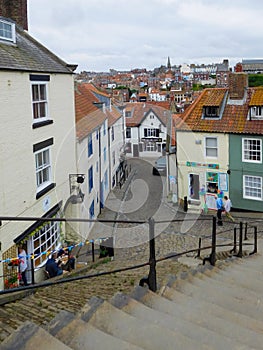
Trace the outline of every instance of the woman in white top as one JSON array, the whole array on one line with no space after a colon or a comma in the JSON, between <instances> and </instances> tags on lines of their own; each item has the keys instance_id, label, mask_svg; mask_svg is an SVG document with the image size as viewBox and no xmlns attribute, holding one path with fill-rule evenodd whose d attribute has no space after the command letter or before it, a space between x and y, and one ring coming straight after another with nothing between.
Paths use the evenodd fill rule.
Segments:
<instances>
[{"instance_id":1,"label":"woman in white top","mask_svg":"<svg viewBox=\"0 0 263 350\"><path fill-rule=\"evenodd\" d=\"M226 196L224 196L224 206L226 217L230 219L233 223L235 221L231 214L230 215L231 205L232 207L231 200Z\"/></svg>"}]
</instances>

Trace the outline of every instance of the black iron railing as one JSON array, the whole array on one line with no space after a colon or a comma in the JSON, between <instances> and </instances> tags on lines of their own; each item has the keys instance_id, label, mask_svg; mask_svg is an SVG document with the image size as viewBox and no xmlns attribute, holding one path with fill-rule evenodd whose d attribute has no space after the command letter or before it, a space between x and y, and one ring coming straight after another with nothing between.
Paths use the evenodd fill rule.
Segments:
<instances>
[{"instance_id":1,"label":"black iron railing","mask_svg":"<svg viewBox=\"0 0 263 350\"><path fill-rule=\"evenodd\" d=\"M217 233L216 217L212 216L212 231L211 235L202 237L206 239L211 239L211 245L202 247L202 238L199 239L198 247L178 253L156 259L155 244L155 225L166 221L157 221L155 222L153 218L148 219L149 231L149 261L139 264L124 268L87 275L76 276L59 279L54 281L50 280L37 284L21 287L0 291L0 295L5 294L28 290L32 290L33 291L39 288L44 288L56 284L60 284L112 274L141 268L149 265L149 275L140 280L140 285L147 284L150 290L155 292L157 289L157 279L156 266L159 262L173 258L177 258L192 253L196 253L196 257L201 257L201 251L205 251L210 250L210 254L202 260L204 264L207 261L214 266L216 262L216 258L217 248L230 247L234 256L241 258L243 257L243 246L253 246L253 250L248 254L253 254L257 253L257 237L258 231L256 226L245 223L245 232L243 229L244 223L240 222L238 228L236 225L230 230L222 231ZM107 220L71 219L67 221L91 221L114 223L137 223L147 223L143 221ZM229 243L217 244L217 236L225 232L233 232L233 238ZM252 243L244 242L248 240L248 235L252 235L254 239ZM65 219L45 218L45 221L53 220L60 221L66 221ZM92 247L92 260L95 261L95 256L94 245ZM189 220L211 220L211 217L208 218L190 219ZM0 220L10 220L10 217L0 217ZM179 220L175 219L168 222L181 222L186 220ZM38 219L40 218L28 218L27 216L26 221ZM23 218L15 218L13 219L23 221ZM239 229L239 238L237 241L237 232Z\"/></svg>"}]
</instances>

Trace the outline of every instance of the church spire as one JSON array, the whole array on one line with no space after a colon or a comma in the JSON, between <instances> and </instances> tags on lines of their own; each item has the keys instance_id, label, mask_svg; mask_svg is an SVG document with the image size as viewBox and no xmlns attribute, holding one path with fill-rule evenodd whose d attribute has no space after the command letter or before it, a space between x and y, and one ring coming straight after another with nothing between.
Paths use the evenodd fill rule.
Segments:
<instances>
[{"instance_id":1,"label":"church spire","mask_svg":"<svg viewBox=\"0 0 263 350\"><path fill-rule=\"evenodd\" d=\"M171 69L170 57L168 55L167 68L170 69Z\"/></svg>"}]
</instances>

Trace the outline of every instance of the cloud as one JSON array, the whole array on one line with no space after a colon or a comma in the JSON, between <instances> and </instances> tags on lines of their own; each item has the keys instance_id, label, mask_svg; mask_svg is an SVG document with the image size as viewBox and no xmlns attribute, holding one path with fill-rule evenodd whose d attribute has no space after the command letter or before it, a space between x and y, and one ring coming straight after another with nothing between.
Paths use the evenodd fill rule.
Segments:
<instances>
[{"instance_id":1,"label":"cloud","mask_svg":"<svg viewBox=\"0 0 263 350\"><path fill-rule=\"evenodd\" d=\"M130 69L134 67L141 67L152 69L166 63L169 55L173 64L180 64L184 62L200 63L213 62L215 58L221 62L224 57L232 60L238 57L238 61L244 58L259 58L263 55L260 48L261 36L261 16L263 9L263 4L261 0L234 0L230 1L220 0L135 0L129 3L125 0L77 0L63 0L58 1L44 0L28 0L29 18L29 33L63 59L69 63L79 63L79 70L107 71L111 68L120 69Z\"/></svg>"}]
</instances>

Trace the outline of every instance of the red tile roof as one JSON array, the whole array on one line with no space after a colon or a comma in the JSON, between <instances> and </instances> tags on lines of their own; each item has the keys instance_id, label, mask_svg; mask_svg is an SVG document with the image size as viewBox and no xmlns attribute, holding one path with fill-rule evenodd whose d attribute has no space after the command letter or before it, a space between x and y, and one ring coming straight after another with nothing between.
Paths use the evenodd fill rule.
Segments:
<instances>
[{"instance_id":1,"label":"red tile roof","mask_svg":"<svg viewBox=\"0 0 263 350\"><path fill-rule=\"evenodd\" d=\"M256 102L263 106L263 88L247 88L246 100L241 104L234 103L223 106L222 119L202 119L203 107L208 105L209 102L211 106L219 106L222 101L222 97L229 89L205 89L192 105L183 113L182 117L183 121L179 123L177 130L189 130L203 132L239 133L258 134L263 134L263 120L249 120L248 117L249 106L253 105ZM213 104L213 97L215 101Z\"/></svg>"},{"instance_id":2,"label":"red tile roof","mask_svg":"<svg viewBox=\"0 0 263 350\"><path fill-rule=\"evenodd\" d=\"M76 130L77 138L80 140L84 138L93 131L100 126L101 126L106 119L106 114L104 114L102 110L96 106L93 102L100 102L89 89L83 84L77 84L75 90L75 110Z\"/></svg>"}]
</instances>

